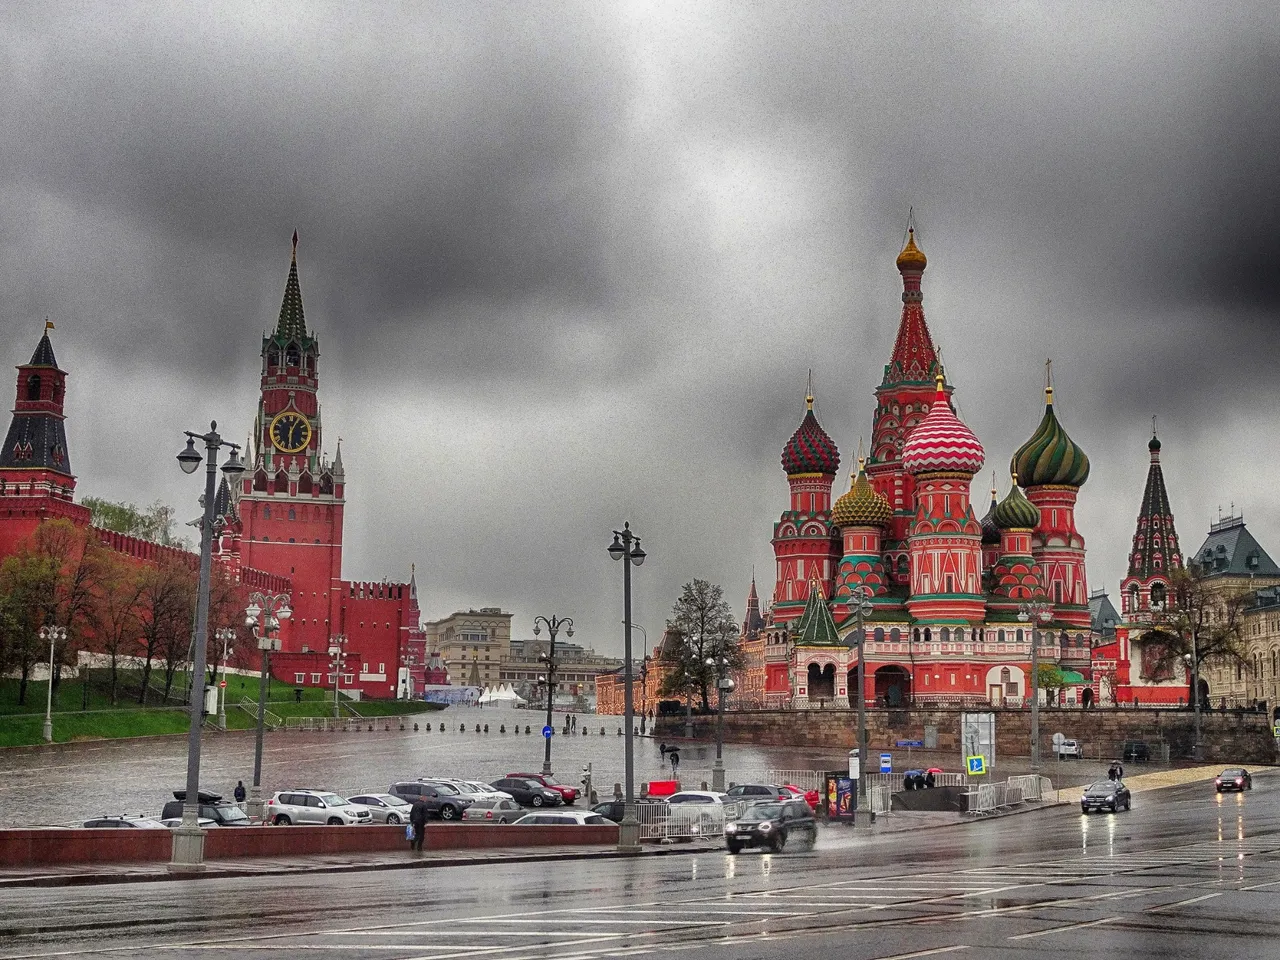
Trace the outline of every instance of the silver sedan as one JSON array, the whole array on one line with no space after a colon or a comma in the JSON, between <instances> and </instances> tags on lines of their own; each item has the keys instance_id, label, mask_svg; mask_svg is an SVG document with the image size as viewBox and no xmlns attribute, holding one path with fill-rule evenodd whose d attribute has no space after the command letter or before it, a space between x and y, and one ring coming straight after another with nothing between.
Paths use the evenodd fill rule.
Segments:
<instances>
[{"instance_id":1,"label":"silver sedan","mask_svg":"<svg viewBox=\"0 0 1280 960\"><path fill-rule=\"evenodd\" d=\"M367 807L371 815L373 821L386 824L399 824L408 822L411 804L398 796L384 793L372 793L348 797L349 802Z\"/></svg>"}]
</instances>

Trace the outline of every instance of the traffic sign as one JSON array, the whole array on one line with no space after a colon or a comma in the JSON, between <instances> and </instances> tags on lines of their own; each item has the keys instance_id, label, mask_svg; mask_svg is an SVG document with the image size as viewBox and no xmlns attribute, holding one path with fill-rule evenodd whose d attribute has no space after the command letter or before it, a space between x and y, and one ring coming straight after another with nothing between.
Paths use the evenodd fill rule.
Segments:
<instances>
[{"instance_id":1,"label":"traffic sign","mask_svg":"<svg viewBox=\"0 0 1280 960\"><path fill-rule=\"evenodd\" d=\"M220 687L225 689L227 685L227 683L225 680L221 680L219 684Z\"/></svg>"},{"instance_id":2,"label":"traffic sign","mask_svg":"<svg viewBox=\"0 0 1280 960\"><path fill-rule=\"evenodd\" d=\"M896 747L901 748L921 748L925 745L923 740L897 740L895 743Z\"/></svg>"},{"instance_id":3,"label":"traffic sign","mask_svg":"<svg viewBox=\"0 0 1280 960\"><path fill-rule=\"evenodd\" d=\"M1280 724L1276 724L1273 728L1273 734L1276 738L1280 738Z\"/></svg>"},{"instance_id":4,"label":"traffic sign","mask_svg":"<svg viewBox=\"0 0 1280 960\"><path fill-rule=\"evenodd\" d=\"M553 735L554 731L552 726L548 725L544 725L542 729L542 734L545 738L550 739Z\"/></svg>"},{"instance_id":5,"label":"traffic sign","mask_svg":"<svg viewBox=\"0 0 1280 960\"><path fill-rule=\"evenodd\" d=\"M983 775L986 773L985 757L981 755L967 757L968 774L972 776Z\"/></svg>"},{"instance_id":6,"label":"traffic sign","mask_svg":"<svg viewBox=\"0 0 1280 960\"><path fill-rule=\"evenodd\" d=\"M883 774L887 774L892 773L892 769L891 754L887 753L880 753L880 772Z\"/></svg>"}]
</instances>

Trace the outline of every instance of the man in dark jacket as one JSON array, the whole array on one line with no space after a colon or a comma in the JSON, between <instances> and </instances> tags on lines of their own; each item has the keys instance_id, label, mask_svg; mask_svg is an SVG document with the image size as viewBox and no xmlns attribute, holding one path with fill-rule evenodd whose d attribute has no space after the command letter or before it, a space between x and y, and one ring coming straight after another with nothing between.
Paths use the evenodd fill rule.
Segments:
<instances>
[{"instance_id":1,"label":"man in dark jacket","mask_svg":"<svg viewBox=\"0 0 1280 960\"><path fill-rule=\"evenodd\" d=\"M412 841L412 849L417 852L422 852L425 835L425 828L429 813L427 804L423 796L418 796L412 805L409 818L414 832L414 837Z\"/></svg>"}]
</instances>

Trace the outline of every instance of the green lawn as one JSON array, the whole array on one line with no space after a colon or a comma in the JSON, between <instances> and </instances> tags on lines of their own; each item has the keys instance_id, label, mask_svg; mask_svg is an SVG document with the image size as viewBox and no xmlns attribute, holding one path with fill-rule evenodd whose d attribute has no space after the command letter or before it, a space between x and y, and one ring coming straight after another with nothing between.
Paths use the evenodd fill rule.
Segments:
<instances>
[{"instance_id":1,"label":"green lawn","mask_svg":"<svg viewBox=\"0 0 1280 960\"><path fill-rule=\"evenodd\" d=\"M111 704L109 670L93 669L88 676L88 712L83 709L85 691L80 678L66 679L55 687L53 705L53 732L55 743L76 740L182 734L188 731L188 713L178 697L186 689L186 672L175 673L172 696L166 705L162 695L162 679L153 671L146 705L138 704L142 673L136 670L120 671L117 704ZM0 742L0 747L42 744L47 685L44 681L29 683L25 704L18 704L19 681L0 677ZM267 710L278 717L332 717L332 691L302 687L300 702L294 686L273 679L269 684ZM247 730L256 727L256 707L259 691L258 677L227 676L226 717L228 730ZM439 707L419 701L351 701L343 697L343 716L349 716L353 708L360 716L375 717L419 714ZM246 700L247 711L237 705Z\"/></svg>"}]
</instances>

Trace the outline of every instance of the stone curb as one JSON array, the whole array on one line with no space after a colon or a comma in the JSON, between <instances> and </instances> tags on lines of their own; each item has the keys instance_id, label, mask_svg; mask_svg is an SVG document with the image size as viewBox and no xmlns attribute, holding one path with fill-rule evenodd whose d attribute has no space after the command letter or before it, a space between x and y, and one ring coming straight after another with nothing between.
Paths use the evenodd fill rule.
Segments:
<instances>
[{"instance_id":1,"label":"stone curb","mask_svg":"<svg viewBox=\"0 0 1280 960\"><path fill-rule=\"evenodd\" d=\"M239 877L287 876L299 874L325 874L503 864L628 858L709 852L707 847L681 846L647 847L633 853L610 848L603 850L563 852L548 854L523 853L504 856L481 857L471 856L447 856L399 861L384 861L308 866L237 869L213 867L197 873L171 873L163 866L153 871L34 875L0 880L0 889L30 887L50 887L161 882L177 880L221 879Z\"/></svg>"}]
</instances>

